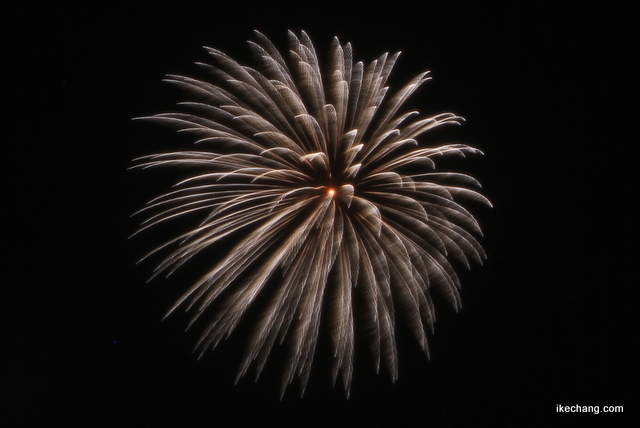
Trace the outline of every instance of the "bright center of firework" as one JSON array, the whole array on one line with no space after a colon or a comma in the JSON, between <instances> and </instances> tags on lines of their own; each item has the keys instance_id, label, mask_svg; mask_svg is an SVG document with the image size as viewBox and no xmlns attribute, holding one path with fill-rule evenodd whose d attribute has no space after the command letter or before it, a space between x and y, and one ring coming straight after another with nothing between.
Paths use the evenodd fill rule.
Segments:
<instances>
[{"instance_id":1,"label":"bright center of firework","mask_svg":"<svg viewBox=\"0 0 640 428\"><path fill-rule=\"evenodd\" d=\"M327 194L330 196L334 196L335 194L335 189L333 188L328 188L327 190Z\"/></svg>"}]
</instances>

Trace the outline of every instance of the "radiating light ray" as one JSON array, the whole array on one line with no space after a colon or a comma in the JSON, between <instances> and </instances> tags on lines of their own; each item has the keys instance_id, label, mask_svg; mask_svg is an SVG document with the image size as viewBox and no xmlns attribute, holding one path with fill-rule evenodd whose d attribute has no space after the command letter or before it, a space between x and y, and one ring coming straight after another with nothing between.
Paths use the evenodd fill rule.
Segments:
<instances>
[{"instance_id":1,"label":"radiating light ray","mask_svg":"<svg viewBox=\"0 0 640 428\"><path fill-rule=\"evenodd\" d=\"M468 268L471 261L481 263L486 256L475 235L482 235L478 222L461 202L474 201L491 207L490 201L476 190L479 181L463 173L434 171L438 157L483 153L462 143L425 148L420 136L443 125L460 124L464 119L450 112L422 118L417 111L399 113L407 99L430 78L428 71L420 74L394 93L385 85L400 54L385 54L370 63L354 62L352 46L333 39L327 68L323 67L308 35L289 32L290 54L287 60L264 35L256 32L257 42L248 42L259 66L245 67L217 49L205 48L216 64L197 63L212 78L212 82L170 74L165 80L185 90L193 99L179 104L183 111L139 118L168 125L193 136L200 150L156 154L135 159L135 167L142 169L165 167L193 170L192 174L138 212L147 216L136 234L167 222L200 215L198 224L151 251L148 256L166 253L152 275L170 274L209 248L221 250L222 257L171 307L169 314L182 306L194 314L190 325L210 312L210 319L196 347L199 356L230 335L250 308L260 312L237 376L244 376L255 361L257 379L276 341L289 347L281 391L298 376L304 393L310 373L321 324L326 323L330 336L333 383L340 376L348 395L353 377L356 334L366 336L378 371L383 363L394 381L397 377L396 318L409 329L428 356L427 329L433 330L435 316L431 292L438 289L456 309L460 308L459 283L452 260ZM356 299L362 301L360 318L354 312ZM258 296L267 293L266 303L258 305ZM228 248L220 243L233 241ZM215 302L216 311L207 310Z\"/></svg>"}]
</instances>

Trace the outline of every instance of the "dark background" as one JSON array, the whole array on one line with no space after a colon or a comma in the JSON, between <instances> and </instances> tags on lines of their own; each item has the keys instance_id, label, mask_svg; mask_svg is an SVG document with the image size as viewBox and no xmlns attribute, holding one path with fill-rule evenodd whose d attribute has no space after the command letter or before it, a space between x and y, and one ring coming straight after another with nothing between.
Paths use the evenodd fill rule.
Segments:
<instances>
[{"instance_id":1,"label":"dark background","mask_svg":"<svg viewBox=\"0 0 640 428\"><path fill-rule=\"evenodd\" d=\"M3 324L9 328L3 348L8 356L2 402L11 426L46 426L56 421L68 426L372 426L518 426L531 420L559 426L593 423L612 427L638 415L637 352L638 333L637 306L637 151L635 71L630 70L638 51L632 10L609 4L606 9L550 2L500 7L472 2L321 2L273 3L161 1L84 3L58 2L48 7L24 2L6 11L4 68L11 76L3 84L7 102L4 144L7 176L3 220ZM309 386L302 399L295 382L279 400L281 349L277 351L257 385L249 375L234 387L235 371L243 344L241 332L199 361L191 353L198 331L182 333L187 319L183 314L160 320L198 268L146 284L154 264L134 264L149 248L153 235L128 240L141 219L128 217L179 177L160 171L126 171L134 157L187 146L169 130L130 118L171 110L182 95L161 81L165 73L198 74L193 62L207 60L201 45L216 47L245 63L252 63L245 40L252 39L257 28L284 49L287 29L307 30L323 58L334 35L354 45L356 59L369 61L386 51L404 51L390 82L396 87L427 68L434 77L409 103L427 115L452 110L468 119L463 128L449 128L443 137L481 148L487 156L455 161L451 167L479 178L495 209L475 208L485 232L486 265L462 273L462 310L457 314L442 301L437 307L436 333L430 338L431 362L427 360L406 332L399 332L400 379L393 385L384 370L377 376L366 351L357 355L354 384L348 401L340 385L331 386L326 348L319 347ZM557 414L556 405L624 405L624 415Z\"/></svg>"}]
</instances>

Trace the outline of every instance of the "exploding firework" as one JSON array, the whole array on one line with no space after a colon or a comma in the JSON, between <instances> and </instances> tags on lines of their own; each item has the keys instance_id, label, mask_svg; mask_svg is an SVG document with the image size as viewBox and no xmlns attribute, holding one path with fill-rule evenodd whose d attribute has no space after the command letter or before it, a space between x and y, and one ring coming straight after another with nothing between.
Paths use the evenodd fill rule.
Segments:
<instances>
[{"instance_id":1,"label":"exploding firework","mask_svg":"<svg viewBox=\"0 0 640 428\"><path fill-rule=\"evenodd\" d=\"M428 355L426 327L432 328L435 319L431 293L438 289L456 309L460 306L459 283L450 258L469 268L469 259L481 263L485 255L475 236L481 234L478 222L458 200L469 199L491 205L476 189L479 182L465 174L435 171L435 157L481 152L461 143L426 148L418 143L418 136L443 125L460 123L463 119L449 112L421 118L416 111L398 113L409 96L429 78L428 72L420 74L391 96L385 84L399 54L385 54L367 65L353 61L352 46L333 39L328 67L323 72L311 40L303 31L299 37L290 32L290 56L287 62L267 38L256 32L257 42L249 42L259 67L243 66L217 49L205 48L217 65L200 64L213 78L214 83L171 74L165 79L190 93L194 101L182 103L183 111L142 118L170 125L193 136L201 150L157 154L136 159L136 167L187 167L194 173L169 192L151 201L142 211L149 215L139 231L189 215L201 215L200 223L151 252L168 252L153 274L172 273L190 259L214 245L225 254L173 305L169 313L182 306L193 312L194 322L216 301L212 316L196 348L201 353L215 346L233 331L250 307L258 305L261 314L240 365L238 377L243 376L254 361L259 375L276 340L289 346L289 356L284 369L282 392L297 374L305 392L321 323L326 323L333 348L333 382L340 372L347 394L352 380L355 334L366 335L377 367L384 363L395 381L398 367L395 341L396 313L404 320Z\"/></svg>"}]
</instances>

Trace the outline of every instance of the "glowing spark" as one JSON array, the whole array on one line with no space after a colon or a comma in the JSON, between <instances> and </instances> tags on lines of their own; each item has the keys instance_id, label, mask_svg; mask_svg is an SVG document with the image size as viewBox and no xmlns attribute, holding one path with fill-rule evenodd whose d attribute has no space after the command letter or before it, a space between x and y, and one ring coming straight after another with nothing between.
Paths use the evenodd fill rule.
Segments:
<instances>
[{"instance_id":1,"label":"glowing spark","mask_svg":"<svg viewBox=\"0 0 640 428\"><path fill-rule=\"evenodd\" d=\"M218 65L198 64L214 77L214 83L170 74L166 80L186 90L195 99L181 105L185 112L159 114L145 119L169 125L194 137L202 150L155 154L137 159L137 168L165 166L192 168L193 174L169 192L151 201L142 211L149 214L139 231L190 215L200 215L200 223L151 252L170 251L153 274L170 273L215 244L223 256L184 295L168 313L183 305L199 319L213 302L219 302L197 346L200 355L229 335L261 294L261 316L250 339L250 348L241 363L238 377L244 375L254 360L259 375L276 340L287 342L290 352L284 373L282 391L297 375L305 392L321 323L327 324L333 347L333 381L340 372L347 394L352 380L355 334L364 334L370 342L376 366L386 365L394 381L397 377L396 316L398 312L428 355L426 328L432 328L435 318L431 294L436 289L456 308L460 307L459 282L451 259L469 267L469 258L481 264L486 255L474 235L480 234L479 224L459 200L470 199L490 205L489 200L471 188L480 186L474 178L460 173L427 171L439 157L482 153L462 143L429 148L420 144L419 136L442 125L459 124L463 119L449 112L421 118L417 112L399 113L404 103L420 85L431 78L424 72L390 95L385 84L399 55L384 54L368 65L353 61L352 46L333 40L328 68L322 68L310 39L303 31L298 37L290 32L290 57L287 62L268 39L257 32L258 43L249 42L259 64L257 68L244 67L217 49L206 48ZM363 313L356 316L354 306Z\"/></svg>"}]
</instances>

